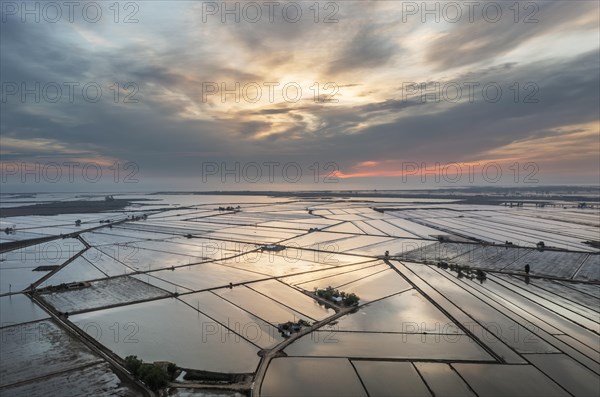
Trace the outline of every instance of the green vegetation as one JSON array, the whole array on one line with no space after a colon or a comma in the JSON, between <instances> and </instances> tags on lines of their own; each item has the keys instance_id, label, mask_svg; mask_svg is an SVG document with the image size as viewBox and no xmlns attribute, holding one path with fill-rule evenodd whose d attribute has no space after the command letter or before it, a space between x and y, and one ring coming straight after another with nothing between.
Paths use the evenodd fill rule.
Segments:
<instances>
[{"instance_id":1,"label":"green vegetation","mask_svg":"<svg viewBox=\"0 0 600 397\"><path fill-rule=\"evenodd\" d=\"M326 287L328 288L323 289L319 289L316 291L316 295L330 301L336 302L341 304L345 306L357 306L360 300L358 296L353 293L347 294L336 289L330 286Z\"/></svg>"},{"instance_id":2,"label":"green vegetation","mask_svg":"<svg viewBox=\"0 0 600 397\"><path fill-rule=\"evenodd\" d=\"M438 262L437 267L445 269L449 269L452 271L457 272L457 277L461 278L465 277L471 280L475 278L482 282L487 279L487 275L483 270L479 269L471 269L471 267L467 265L449 264L445 262Z\"/></svg>"},{"instance_id":3,"label":"green vegetation","mask_svg":"<svg viewBox=\"0 0 600 397\"><path fill-rule=\"evenodd\" d=\"M293 332L298 332L300 331L302 327L309 327L311 324L303 319L301 319L295 322L289 321L285 323L280 323L277 328L282 335L283 336L288 337Z\"/></svg>"},{"instance_id":4,"label":"green vegetation","mask_svg":"<svg viewBox=\"0 0 600 397\"><path fill-rule=\"evenodd\" d=\"M165 387L175 378L175 374L177 370L177 366L172 363L157 362L152 364L146 363L134 356L129 355L125 359L125 366L132 374L134 376L148 386L151 390L156 391Z\"/></svg>"},{"instance_id":5,"label":"green vegetation","mask_svg":"<svg viewBox=\"0 0 600 397\"><path fill-rule=\"evenodd\" d=\"M590 246L594 248L600 248L600 241L590 240L588 241L584 241L583 243Z\"/></svg>"},{"instance_id":6,"label":"green vegetation","mask_svg":"<svg viewBox=\"0 0 600 397\"><path fill-rule=\"evenodd\" d=\"M213 383L227 383L225 384L240 382L244 381L246 374L240 374L226 373L214 372L199 370L191 370L185 369L186 373L183 377L184 380L191 381Z\"/></svg>"},{"instance_id":7,"label":"green vegetation","mask_svg":"<svg viewBox=\"0 0 600 397\"><path fill-rule=\"evenodd\" d=\"M2 213L3 217L27 216L36 215L48 215L71 214L94 213L105 211L119 211L132 204L128 200L120 199L116 199L112 201L74 200L70 201L59 201L47 203L41 203L16 207L3 208Z\"/></svg>"},{"instance_id":8,"label":"green vegetation","mask_svg":"<svg viewBox=\"0 0 600 397\"><path fill-rule=\"evenodd\" d=\"M360 300L358 296L356 294L352 293L349 294L344 297L343 295L343 301L344 305L349 306L357 306Z\"/></svg>"},{"instance_id":9,"label":"green vegetation","mask_svg":"<svg viewBox=\"0 0 600 397\"><path fill-rule=\"evenodd\" d=\"M229 211L240 212L241 210L241 208L238 204L238 206L234 208L233 206L229 206L225 207L222 206L218 207L218 211Z\"/></svg>"}]
</instances>

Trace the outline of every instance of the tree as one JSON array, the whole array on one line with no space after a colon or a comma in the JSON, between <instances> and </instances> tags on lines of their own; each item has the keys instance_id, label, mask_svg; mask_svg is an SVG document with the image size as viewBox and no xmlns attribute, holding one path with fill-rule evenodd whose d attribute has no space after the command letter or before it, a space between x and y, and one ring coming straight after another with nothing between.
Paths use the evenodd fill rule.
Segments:
<instances>
[{"instance_id":1,"label":"tree","mask_svg":"<svg viewBox=\"0 0 600 397\"><path fill-rule=\"evenodd\" d=\"M130 355L125 358L125 367L136 377L138 377L140 368L142 364L142 361L138 359L136 355Z\"/></svg>"},{"instance_id":2,"label":"tree","mask_svg":"<svg viewBox=\"0 0 600 397\"><path fill-rule=\"evenodd\" d=\"M170 362L165 369L162 365L145 363L133 355L125 357L125 367L138 379L145 383L148 387L154 391L156 391L167 386L174 376L177 366Z\"/></svg>"},{"instance_id":3,"label":"tree","mask_svg":"<svg viewBox=\"0 0 600 397\"><path fill-rule=\"evenodd\" d=\"M359 299L357 295L353 293L349 293L344 299L344 304L348 306L353 306L358 305L359 301Z\"/></svg>"},{"instance_id":4,"label":"tree","mask_svg":"<svg viewBox=\"0 0 600 397\"><path fill-rule=\"evenodd\" d=\"M158 365L154 364L144 364L140 369L140 378L148 387L154 391L158 390L168 385L169 381L169 377L164 369Z\"/></svg>"},{"instance_id":5,"label":"tree","mask_svg":"<svg viewBox=\"0 0 600 397\"><path fill-rule=\"evenodd\" d=\"M176 364L172 363L169 363L167 366L167 371L171 380L172 380L175 378L175 374L178 368Z\"/></svg>"}]
</instances>

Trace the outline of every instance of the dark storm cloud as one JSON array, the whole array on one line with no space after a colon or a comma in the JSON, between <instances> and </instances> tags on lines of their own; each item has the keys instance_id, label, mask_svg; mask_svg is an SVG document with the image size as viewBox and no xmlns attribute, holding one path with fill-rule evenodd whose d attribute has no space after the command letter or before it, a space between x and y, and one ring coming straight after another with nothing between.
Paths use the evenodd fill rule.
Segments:
<instances>
[{"instance_id":1,"label":"dark storm cloud","mask_svg":"<svg viewBox=\"0 0 600 397\"><path fill-rule=\"evenodd\" d=\"M513 50L524 43L550 33L555 33L562 30L567 25L572 25L579 19L585 20L586 15L598 12L597 6L594 2L580 1L546 1L514 3L508 2L488 1L495 6L488 8L488 13L484 12L486 2L477 2L478 6L473 13L473 23L469 19L467 10L464 6L463 17L456 22L449 25L447 33L436 39L426 49L427 60L439 70L463 66L492 59ZM540 51L552 52L553 43L546 41ZM581 28L593 28L595 21L581 22ZM501 9L500 14L495 13L496 8Z\"/></svg>"},{"instance_id":2,"label":"dark storm cloud","mask_svg":"<svg viewBox=\"0 0 600 397\"><path fill-rule=\"evenodd\" d=\"M89 118L88 122L68 127L41 116L34 116L16 111L7 113L3 135L24 138L42 137L69 143L70 147L84 151L95 150L103 155L120 157L137 162L150 169L174 170L186 175L200 160L220 160L258 157L262 158L283 157L285 152L318 157L340 162L369 160L383 158L431 161L464 161L474 155L521 139L548 135L550 130L566 125L591 121L597 119L599 73L596 53L592 53L556 64L517 66L497 69L492 80L489 70L469 74L469 81L499 81L505 89L511 81L538 81L540 86L539 103L514 103L512 93L506 92L499 103L488 103L478 97L475 103L450 106L430 114L412 115L405 113L406 109L437 109L440 105L393 99L361 106L328 108L315 105L303 108L321 119L321 128L311 134L307 133L308 125L300 120L292 124L281 134L257 141L243 141L267 127L269 123L228 119L211 121L175 120L162 117L161 112L143 108L121 108L117 111L102 104L80 105L77 111ZM349 134L347 130L359 123L370 121L373 116L383 113L399 116L395 121L374 126ZM264 109L263 113L280 114L285 109ZM202 155L179 155L190 152L190 148L198 148Z\"/></svg>"},{"instance_id":3,"label":"dark storm cloud","mask_svg":"<svg viewBox=\"0 0 600 397\"><path fill-rule=\"evenodd\" d=\"M389 67L397 55L405 55L393 25L366 18L355 25L341 23L322 28L306 21L301 24L213 24L209 41L183 31L173 37L172 44L161 46L152 41L152 27L142 26L140 37L117 47L87 44L74 27L42 24L1 24L2 81L65 81L136 82L140 88L138 104L113 103L109 91L99 103L31 103L12 100L2 104L1 130L3 140L3 160L10 161L56 154L67 156L101 156L137 162L146 172L183 176L197 174L201 161L335 161L342 165L368 160L403 159L414 161L466 161L516 141L559 134L556 129L598 120L599 60L597 50L580 56L556 54L534 63L522 58L499 64L493 60L524 42L564 29L568 22L586 29L590 27L575 20L591 5L583 2L556 5L541 3L540 23L531 25L456 24L449 26L449 34L436 36L417 54L429 62L425 65L439 70L472 64L472 70L450 78L454 81L500 82L504 90L501 102L489 104L478 97L475 103L421 103L415 98L403 100L399 77L387 79L404 71ZM317 103L307 100L297 103L275 102L261 106L241 102L224 108L218 98L202 101L202 82L261 82L274 67L283 73L316 54L321 54L321 62L300 65L310 73L327 70L328 76L341 74L339 86L345 94L358 86L369 92L349 97L349 104ZM514 103L510 86L516 81L537 83L539 103ZM367 84L370 77L386 71L386 80ZM326 44L319 47L320 34ZM360 14L357 8L346 15ZM28 140L39 144L27 147ZM42 142L49 142L45 152Z\"/></svg>"},{"instance_id":4,"label":"dark storm cloud","mask_svg":"<svg viewBox=\"0 0 600 397\"><path fill-rule=\"evenodd\" d=\"M593 52L556 64L536 64L515 68L511 73L497 74L493 80L485 77L476 79L472 73L467 81L489 81L504 82L503 86L507 87L515 81L536 82L541 87L538 95L539 103L515 103L513 93L506 90L498 103L488 103L480 97L473 103L461 104L436 113L402 117L393 122L371 127L356 134L342 136L337 135L328 139L335 147L359 161L382 158L402 158L433 161L465 161L486 151L522 139L547 136L552 129L572 124L592 122L598 119L600 74L597 53ZM484 70L482 75L487 76L489 72Z\"/></svg>"},{"instance_id":5,"label":"dark storm cloud","mask_svg":"<svg viewBox=\"0 0 600 397\"><path fill-rule=\"evenodd\" d=\"M343 73L348 71L361 70L368 68L381 67L385 67L386 63L394 56L398 55L398 48L388 36L377 31L375 27L371 26L364 26L355 34L351 41L344 44L344 48L335 56L338 57L329 64L329 73Z\"/></svg>"},{"instance_id":6,"label":"dark storm cloud","mask_svg":"<svg viewBox=\"0 0 600 397\"><path fill-rule=\"evenodd\" d=\"M41 24L1 23L0 28L1 35L0 46L2 55L0 62L3 82L14 81L46 82L55 81L79 81L91 68L93 61L90 57L86 56L86 50L77 45L56 38L56 30L67 31L61 27L53 29L47 25Z\"/></svg>"}]
</instances>

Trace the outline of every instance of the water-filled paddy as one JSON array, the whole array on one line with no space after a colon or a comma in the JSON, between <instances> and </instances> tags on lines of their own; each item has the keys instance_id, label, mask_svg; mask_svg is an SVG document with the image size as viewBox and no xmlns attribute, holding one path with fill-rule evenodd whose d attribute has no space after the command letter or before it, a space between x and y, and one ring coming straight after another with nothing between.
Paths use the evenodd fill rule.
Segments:
<instances>
[{"instance_id":1,"label":"water-filled paddy","mask_svg":"<svg viewBox=\"0 0 600 397\"><path fill-rule=\"evenodd\" d=\"M549 397L554 396L568 396L569 394L552 380L534 367L530 366L467 364L463 364L457 363L452 365L464 380L465 379L473 389L480 396L545 396Z\"/></svg>"},{"instance_id":2,"label":"water-filled paddy","mask_svg":"<svg viewBox=\"0 0 600 397\"><path fill-rule=\"evenodd\" d=\"M419 396L428 397L432 395L411 362L397 362L365 361L353 360L352 363L366 388L370 396L393 397L417 397Z\"/></svg>"},{"instance_id":3,"label":"water-filled paddy","mask_svg":"<svg viewBox=\"0 0 600 397\"><path fill-rule=\"evenodd\" d=\"M333 309L328 309L321 305L314 299L299 291L278 281L272 280L250 284L250 288L269 297L286 306L292 308L296 311L317 320L321 320L334 314Z\"/></svg>"},{"instance_id":4,"label":"water-filled paddy","mask_svg":"<svg viewBox=\"0 0 600 397\"><path fill-rule=\"evenodd\" d=\"M150 273L151 275L180 286L196 291L210 288L214 288L227 286L231 283L236 284L236 283L247 282L265 278L264 275L215 263L204 263L195 265L185 266L172 269L162 270Z\"/></svg>"},{"instance_id":5,"label":"water-filled paddy","mask_svg":"<svg viewBox=\"0 0 600 397\"><path fill-rule=\"evenodd\" d=\"M369 358L402 359L427 359L463 361L470 360L493 361L492 357L480 346L472 341L467 335L407 334L383 333L338 332L334 329L322 331L317 331L302 337L284 350L290 356L334 357Z\"/></svg>"},{"instance_id":6,"label":"water-filled paddy","mask_svg":"<svg viewBox=\"0 0 600 397\"><path fill-rule=\"evenodd\" d=\"M268 322L274 324L284 323L290 321L297 321L301 319L313 322L314 319L280 303L245 286L239 286L231 289L227 288L214 291L217 295Z\"/></svg>"},{"instance_id":7,"label":"water-filled paddy","mask_svg":"<svg viewBox=\"0 0 600 397\"><path fill-rule=\"evenodd\" d=\"M238 333L243 338L263 348L271 347L284 340L275 326L259 318L235 305L228 302L211 292L202 292L193 294L185 295L180 297L181 300L189 304L192 308L213 319L232 331Z\"/></svg>"},{"instance_id":8,"label":"water-filled paddy","mask_svg":"<svg viewBox=\"0 0 600 397\"><path fill-rule=\"evenodd\" d=\"M148 284L128 276L92 282L90 287L58 292L53 292L42 294L41 297L59 311L72 313L78 311L89 310L101 307L167 296L167 292Z\"/></svg>"},{"instance_id":9,"label":"water-filled paddy","mask_svg":"<svg viewBox=\"0 0 600 397\"><path fill-rule=\"evenodd\" d=\"M36 304L27 296L23 294L14 294L0 297L0 327L3 327L20 323L35 321L50 317L47 313Z\"/></svg>"},{"instance_id":10,"label":"water-filled paddy","mask_svg":"<svg viewBox=\"0 0 600 397\"><path fill-rule=\"evenodd\" d=\"M418 291L412 289L405 292L362 306L359 311L340 318L334 328L341 331L399 332L418 333L463 333L458 327L438 309L421 295Z\"/></svg>"},{"instance_id":11,"label":"water-filled paddy","mask_svg":"<svg viewBox=\"0 0 600 397\"><path fill-rule=\"evenodd\" d=\"M350 362L346 359L324 358L319 359L309 358L277 358L272 361L267 370L266 376L259 394L265 397L277 397L305 395L338 397L367 396Z\"/></svg>"},{"instance_id":12,"label":"water-filled paddy","mask_svg":"<svg viewBox=\"0 0 600 397\"><path fill-rule=\"evenodd\" d=\"M273 348L286 340L277 330L277 324L302 319L312 323L335 314L304 293L329 286L360 296L359 308L281 348L289 356L273 358L263 384L254 385L264 395L466 395L599 394L592 387L600 371L598 326L600 293L597 285L532 278L528 281L519 273L527 262L533 275L571 277L577 280L598 279L600 272L598 250L581 242L598 235L597 210L454 204L433 200L426 204L407 199L318 199L183 195L149 195L162 200L143 207L134 202L129 211L2 219L2 225L17 222L17 233L1 236L3 241L101 226L100 220L144 215L148 217L82 233L81 238L92 246L40 286L96 279L91 287L38 295L61 311L71 312L68 319L120 357L134 354L146 361L171 361L182 367L234 373L255 371L260 361L259 350ZM64 382L74 376L96 395L121 394L116 377L100 358L92 355L93 361L82 360L75 346L30 343L27 338L16 368L26 375L22 362L65 372L3 388L4 392L38 395L47 388L61 395L82 394L81 389ZM75 245L36 262L33 252L42 245L2 254L0 264L0 294L6 293L9 284L14 295L0 297L2 337L37 333L29 324L45 324L49 315L19 291L49 273L32 271L33 266L62 264L85 247L77 239L58 239L51 243ZM513 276L488 273L485 282L456 277L456 272L421 263L405 263L381 258L385 251L420 262L441 260L486 269L516 272ZM437 235L470 236L490 242L524 244L529 248L483 244L477 241L438 242ZM581 249L576 251L537 250L534 246L540 239L551 245ZM259 251L265 243L285 244L285 251ZM239 205L239 212L218 210L218 206ZM181 388L175 395L192 395L191 388ZM73 223L80 217L84 224L78 228Z\"/></svg>"},{"instance_id":13,"label":"water-filled paddy","mask_svg":"<svg viewBox=\"0 0 600 397\"><path fill-rule=\"evenodd\" d=\"M42 376L59 371L64 371L100 361L99 357L93 354L91 350L70 335L66 333L50 320L41 320L41 321L11 326L2 329L2 339L0 343L3 358L0 362L0 386L8 385L34 377Z\"/></svg>"},{"instance_id":14,"label":"water-filled paddy","mask_svg":"<svg viewBox=\"0 0 600 397\"><path fill-rule=\"evenodd\" d=\"M70 317L71 321L118 355L123 358L129 355L136 355L145 361L171 361L184 368L233 373L253 372L258 364L259 358L257 354L258 347L233 334L213 320L199 313L185 303L173 298L82 314Z\"/></svg>"}]
</instances>

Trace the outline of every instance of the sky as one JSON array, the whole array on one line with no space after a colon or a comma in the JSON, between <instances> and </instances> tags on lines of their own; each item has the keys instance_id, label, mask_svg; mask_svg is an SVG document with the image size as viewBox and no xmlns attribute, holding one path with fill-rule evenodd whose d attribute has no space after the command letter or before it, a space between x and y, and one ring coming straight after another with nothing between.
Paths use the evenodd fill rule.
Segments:
<instances>
[{"instance_id":1,"label":"sky","mask_svg":"<svg viewBox=\"0 0 600 397\"><path fill-rule=\"evenodd\" d=\"M600 7L598 1L479 1L473 2L341 1L217 2L152 0L127 2L25 2L1 1L0 32L0 148L3 191L279 190L404 189L481 185L600 184Z\"/></svg>"}]
</instances>

